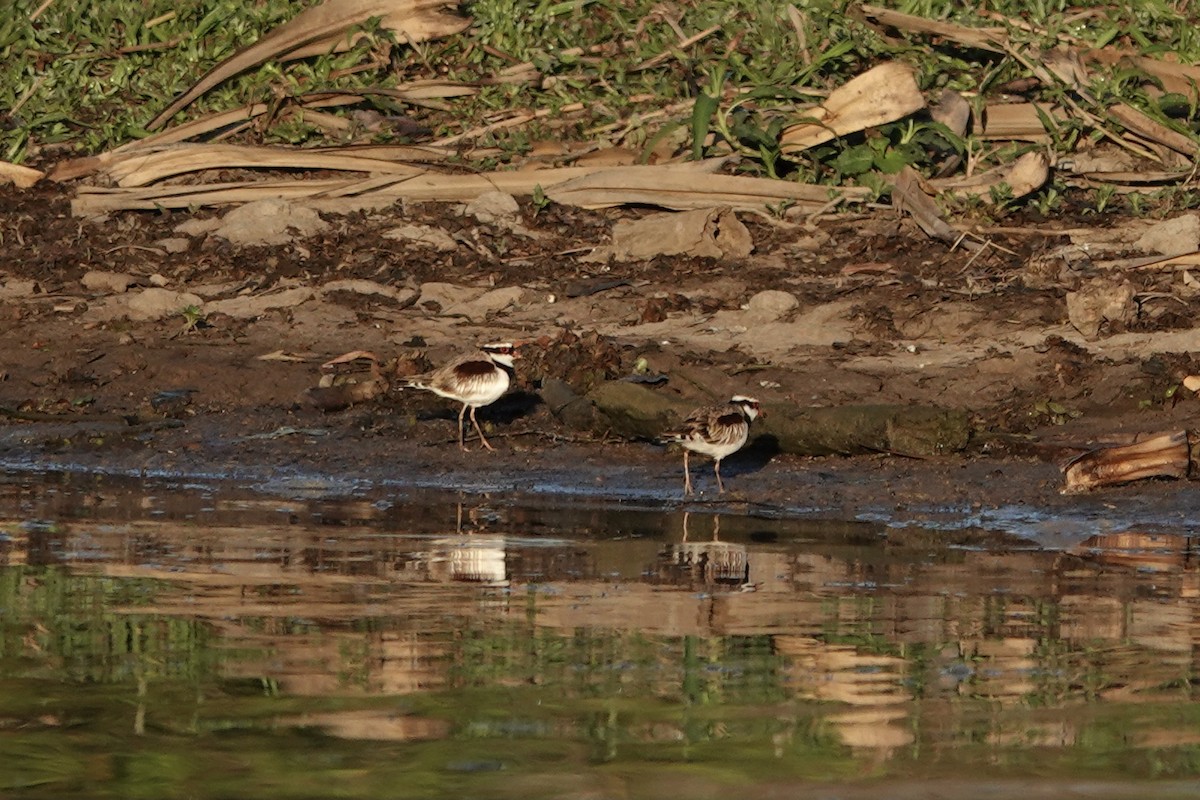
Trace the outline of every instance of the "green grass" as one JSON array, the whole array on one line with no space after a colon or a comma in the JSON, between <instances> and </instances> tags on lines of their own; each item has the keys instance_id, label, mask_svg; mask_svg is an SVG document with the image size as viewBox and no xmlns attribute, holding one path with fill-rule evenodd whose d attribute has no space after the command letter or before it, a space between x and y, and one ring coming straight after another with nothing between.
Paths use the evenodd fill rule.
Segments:
<instances>
[{"instance_id":1,"label":"green grass","mask_svg":"<svg viewBox=\"0 0 1200 800\"><path fill-rule=\"evenodd\" d=\"M539 140L613 141L640 152L673 131L681 141L679 150L695 157L738 152L743 172L810 181L868 183L909 163L927 170L951 153L984 152L982 143L957 139L923 119L886 125L868 136L850 136L790 159L779 154L780 130L804 116L797 108L884 60L899 59L915 67L920 87L932 101L945 88L958 90L980 107L1030 70L1014 57L954 45L931 36L907 36L869 26L853 4L831 0L794 0L794 14L775 0L706 0L676 5L650 0L479 1L463 5L475 24L462 35L411 46L391 46L390 34L366 26L370 36L352 52L297 62L268 63L221 84L179 115L173 123L263 100L282 110L304 92L389 87L430 77L485 84L475 96L448 100L441 108L413 107L372 95L362 104L389 115L404 115L439 136L460 133L529 108L555 111L533 122L472 138L475 144L502 148L501 163L519 155ZM212 66L311 4L278 0L110 0L93 4L15 0L0 15L0 110L0 159L38 164L108 149L144 137L147 122ZM1200 16L1183 4L1149 0L1128 4L1087 2L991 0L966 11L949 0L880 3L896 10L966 25L1005 27L1004 18L1036 29L1009 28L1014 43L1028 54L1071 36L1083 47L1110 47L1191 64L1200 59ZM1050 82L1034 89L1025 99L1052 102L1068 98L1102 119L1106 105L1125 100L1176 130L1195 137L1200 125L1197 98L1159 92L1135 69L1095 70L1084 98ZM241 141L304 146L337 143L318 127L274 116L239 135ZM534 83L494 83L496 75L522 61L538 69ZM337 141L402 141L413 134L388 127L372 136L355 132ZM1053 147L1064 154L1091 133L1073 127L1059 132ZM980 167L1013 157L1023 148L1009 146L989 154ZM371 69L350 69L389 52ZM557 112L582 107L561 119Z\"/></svg>"}]
</instances>

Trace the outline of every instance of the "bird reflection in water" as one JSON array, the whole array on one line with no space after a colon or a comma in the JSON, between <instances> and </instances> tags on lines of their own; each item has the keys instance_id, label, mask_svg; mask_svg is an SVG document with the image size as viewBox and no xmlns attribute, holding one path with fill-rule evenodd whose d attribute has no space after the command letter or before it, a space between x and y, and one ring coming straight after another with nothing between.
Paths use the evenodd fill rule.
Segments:
<instances>
[{"instance_id":1,"label":"bird reflection in water","mask_svg":"<svg viewBox=\"0 0 1200 800\"><path fill-rule=\"evenodd\" d=\"M680 543L668 545L660 555L658 574L662 582L690 585L702 584L708 587L723 587L747 590L754 588L749 579L750 571L747 546L740 544L720 541L720 515L711 515L712 527L711 539L707 541L690 541L689 525L691 512L685 511L683 515L683 534Z\"/></svg>"}]
</instances>

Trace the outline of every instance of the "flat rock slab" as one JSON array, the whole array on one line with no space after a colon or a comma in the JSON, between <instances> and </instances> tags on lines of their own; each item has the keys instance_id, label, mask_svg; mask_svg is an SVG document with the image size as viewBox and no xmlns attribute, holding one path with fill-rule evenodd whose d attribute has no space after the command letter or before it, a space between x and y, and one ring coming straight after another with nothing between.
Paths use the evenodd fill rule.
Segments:
<instances>
[{"instance_id":1,"label":"flat rock slab","mask_svg":"<svg viewBox=\"0 0 1200 800\"><path fill-rule=\"evenodd\" d=\"M230 211L222 218L221 225L211 232L236 245L281 245L320 234L328 228L328 223L321 219L316 211L280 200L270 199L245 204Z\"/></svg>"}]
</instances>

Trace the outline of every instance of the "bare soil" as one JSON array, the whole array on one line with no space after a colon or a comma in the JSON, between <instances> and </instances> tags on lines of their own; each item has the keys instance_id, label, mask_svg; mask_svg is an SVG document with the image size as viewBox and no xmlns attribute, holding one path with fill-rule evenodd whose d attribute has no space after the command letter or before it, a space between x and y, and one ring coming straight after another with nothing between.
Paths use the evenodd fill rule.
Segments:
<instances>
[{"instance_id":1,"label":"bare soil","mask_svg":"<svg viewBox=\"0 0 1200 800\"><path fill-rule=\"evenodd\" d=\"M137 473L224 476L253 481L319 479L331 488L435 485L472 491L541 492L657 503L679 497L680 457L648 443L604 440L564 428L537 399L541 380L559 376L578 386L644 369L667 377L660 388L705 402L739 392L802 406L886 402L968 409L974 424L969 449L936 462L887 456L809 459L750 450L726 464L732 506L857 519L865 514L989 525L998 517L978 511L1022 506L1092 520L1119 512L1128 522L1185 520L1193 504L1187 483L1145 482L1082 498L1060 498L1057 459L1095 443L1190 426L1197 398L1177 384L1199 371L1200 331L1192 326L1198 301L1173 290L1174 273L1130 272L1140 309L1133 320L1105 324L1097 338L1087 340L1068 323L1065 294L1104 270L1084 264L1045 271L1046 255L1064 242L1058 230L1125 226L1125 218L1007 219L982 253L936 243L886 210L799 225L748 216L755 252L734 261L665 256L639 263L588 263L581 256L608 240L613 220L648 212L521 207L522 231L480 222L447 205L409 206L330 217L326 233L276 246L236 247L214 235L187 236L180 253L164 245L180 223L217 212L129 214L90 221L71 217L69 186L0 190L0 407L0 457L12 468L78 468ZM321 410L305 400L325 360L360 348L416 369L486 340L530 341L513 394L482 414L498 453L460 452L454 443L455 405L422 392L398 391L338 411ZM86 290L80 280L92 269L132 275L137 283L212 297L251 296L354 278L414 290L415 302L338 290L246 318L214 313L136 321L120 311L140 286L125 292ZM447 231L458 245L447 253L384 237L381 232L412 221ZM745 304L764 289L789 292L799 304L777 315L755 315ZM697 464L695 474L712 499L710 468Z\"/></svg>"}]
</instances>

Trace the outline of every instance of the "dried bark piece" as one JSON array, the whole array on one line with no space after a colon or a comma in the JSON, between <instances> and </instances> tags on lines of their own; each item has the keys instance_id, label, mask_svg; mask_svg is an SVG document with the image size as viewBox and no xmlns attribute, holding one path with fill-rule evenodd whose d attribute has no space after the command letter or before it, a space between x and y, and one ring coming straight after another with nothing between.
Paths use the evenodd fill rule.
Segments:
<instances>
[{"instance_id":1,"label":"dried bark piece","mask_svg":"<svg viewBox=\"0 0 1200 800\"><path fill-rule=\"evenodd\" d=\"M1075 493L1152 477L1172 478L1179 479L1188 477L1190 466L1190 446L1187 432L1181 430L1162 434L1128 445L1095 449L1076 458L1065 467L1063 493Z\"/></svg>"}]
</instances>

